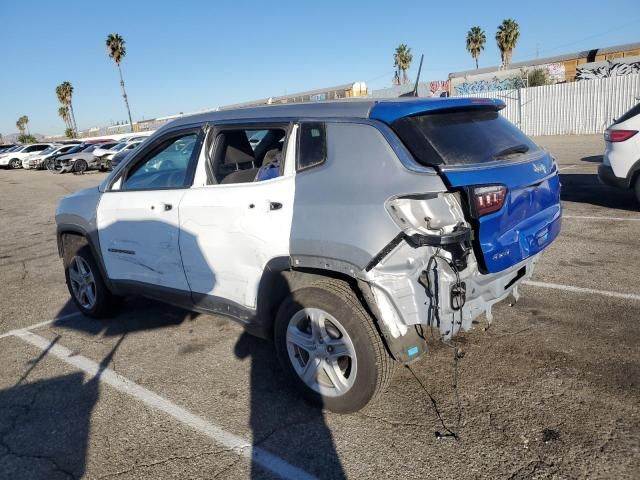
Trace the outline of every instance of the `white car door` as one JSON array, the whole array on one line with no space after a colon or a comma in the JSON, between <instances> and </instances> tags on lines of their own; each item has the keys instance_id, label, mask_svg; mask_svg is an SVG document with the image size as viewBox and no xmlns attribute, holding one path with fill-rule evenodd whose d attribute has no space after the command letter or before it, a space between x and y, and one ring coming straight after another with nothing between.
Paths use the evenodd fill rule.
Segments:
<instances>
[{"instance_id":1,"label":"white car door","mask_svg":"<svg viewBox=\"0 0 640 480\"><path fill-rule=\"evenodd\" d=\"M191 182L201 143L200 130L192 130L169 133L151 144L125 168L121 177L102 195L97 212L97 223L102 255L109 279L135 282L189 292L189 288L182 265L179 248L179 205Z\"/></svg>"},{"instance_id":2,"label":"white car door","mask_svg":"<svg viewBox=\"0 0 640 480\"><path fill-rule=\"evenodd\" d=\"M211 307L210 302L222 301L228 305L234 304L250 309L256 309L258 287L262 274L268 262L275 257L289 257L289 240L293 210L294 188L294 170L293 166L295 134L291 134L282 141L287 143L285 164L279 167L279 175L275 178L255 182L251 176L256 169L243 171L245 177L241 183L223 181L219 184L194 186L185 194L180 205L180 218L181 230L180 245L185 271L195 303ZM247 140L245 151L251 153L249 144Z\"/></svg>"}]
</instances>

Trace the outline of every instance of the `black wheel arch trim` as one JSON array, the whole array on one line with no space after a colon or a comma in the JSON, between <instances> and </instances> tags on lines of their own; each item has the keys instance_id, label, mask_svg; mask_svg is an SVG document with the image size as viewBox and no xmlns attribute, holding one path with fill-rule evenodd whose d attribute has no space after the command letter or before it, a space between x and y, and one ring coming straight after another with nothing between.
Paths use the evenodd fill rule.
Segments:
<instances>
[{"instance_id":1,"label":"black wheel arch trim","mask_svg":"<svg viewBox=\"0 0 640 480\"><path fill-rule=\"evenodd\" d=\"M89 247L99 269L103 280L108 289L113 292L114 290L112 282L108 277L101 253L97 232L94 232L93 235L81 226L73 224L61 224L57 226L57 241L58 253L61 258L64 256L64 243L63 238L65 234L77 235L82 237L86 240Z\"/></svg>"}]
</instances>

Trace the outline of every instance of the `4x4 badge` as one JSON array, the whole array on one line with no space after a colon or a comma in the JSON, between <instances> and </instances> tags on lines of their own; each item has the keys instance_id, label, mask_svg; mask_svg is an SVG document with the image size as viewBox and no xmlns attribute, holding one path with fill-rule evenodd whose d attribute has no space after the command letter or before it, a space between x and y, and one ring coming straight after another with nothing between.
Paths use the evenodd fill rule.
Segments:
<instances>
[{"instance_id":1,"label":"4x4 badge","mask_svg":"<svg viewBox=\"0 0 640 480\"><path fill-rule=\"evenodd\" d=\"M547 172L546 167L542 164L533 164L533 166L534 172L539 173L546 174Z\"/></svg>"}]
</instances>

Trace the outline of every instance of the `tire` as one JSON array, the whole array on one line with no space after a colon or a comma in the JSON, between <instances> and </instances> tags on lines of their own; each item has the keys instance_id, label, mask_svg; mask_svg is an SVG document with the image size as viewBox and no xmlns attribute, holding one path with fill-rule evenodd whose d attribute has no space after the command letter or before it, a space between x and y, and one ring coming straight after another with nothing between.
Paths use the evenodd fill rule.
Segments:
<instances>
[{"instance_id":1,"label":"tire","mask_svg":"<svg viewBox=\"0 0 640 480\"><path fill-rule=\"evenodd\" d=\"M634 187L634 191L637 202L640 203L640 175L637 175L635 180Z\"/></svg>"},{"instance_id":2,"label":"tire","mask_svg":"<svg viewBox=\"0 0 640 480\"><path fill-rule=\"evenodd\" d=\"M389 356L371 317L348 285L342 281L327 279L294 291L282 303L277 313L274 332L276 352L283 369L305 398L315 404L336 413L352 413L365 407L386 389L395 371L395 361ZM315 375L310 369L315 366ZM346 355L338 356L337 351Z\"/></svg>"},{"instance_id":3,"label":"tire","mask_svg":"<svg viewBox=\"0 0 640 480\"><path fill-rule=\"evenodd\" d=\"M64 251L64 266L66 283L70 294L76 306L84 315L95 318L106 318L112 316L117 310L121 302L121 298L111 293L105 283L89 246L84 238L74 235L70 241L65 240Z\"/></svg>"},{"instance_id":4,"label":"tire","mask_svg":"<svg viewBox=\"0 0 640 480\"><path fill-rule=\"evenodd\" d=\"M20 160L14 158L9 161L8 166L9 169L17 169L22 168L22 164Z\"/></svg>"},{"instance_id":5,"label":"tire","mask_svg":"<svg viewBox=\"0 0 640 480\"><path fill-rule=\"evenodd\" d=\"M73 172L75 173L79 173L81 174L87 171L88 167L88 165L86 161L82 159L79 159L74 162L73 168Z\"/></svg>"}]
</instances>

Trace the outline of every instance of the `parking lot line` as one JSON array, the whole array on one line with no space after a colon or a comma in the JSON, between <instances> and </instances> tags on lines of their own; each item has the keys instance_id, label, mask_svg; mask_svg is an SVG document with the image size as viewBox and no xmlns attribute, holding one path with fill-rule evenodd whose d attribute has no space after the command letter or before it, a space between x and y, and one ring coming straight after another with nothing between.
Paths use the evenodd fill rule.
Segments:
<instances>
[{"instance_id":1,"label":"parking lot line","mask_svg":"<svg viewBox=\"0 0 640 480\"><path fill-rule=\"evenodd\" d=\"M604 220L625 221L640 221L640 218L616 217L594 216L589 216L567 215L563 215L562 218L565 219L574 219L597 220Z\"/></svg>"},{"instance_id":2,"label":"parking lot line","mask_svg":"<svg viewBox=\"0 0 640 480\"><path fill-rule=\"evenodd\" d=\"M526 285L537 287L561 290L577 293L585 293L602 295L617 298L640 301L640 295L595 289L574 286L528 280L523 282Z\"/></svg>"},{"instance_id":3,"label":"parking lot line","mask_svg":"<svg viewBox=\"0 0 640 480\"><path fill-rule=\"evenodd\" d=\"M56 318L52 320L45 321L28 326L21 329L16 329L12 330L0 335L0 339L16 335L20 332L32 330L57 322L63 321L72 318L82 315L81 312L76 312L69 314L65 315Z\"/></svg>"},{"instance_id":4,"label":"parking lot line","mask_svg":"<svg viewBox=\"0 0 640 480\"><path fill-rule=\"evenodd\" d=\"M277 456L259 447L253 446L251 442L236 435L226 431L219 426L200 417L145 388L131 381L110 369L104 369L102 372L99 364L83 356L75 354L65 347L33 333L29 329L38 327L35 325L24 329L15 330L13 335L36 347L41 350L48 350L48 354L53 355L68 364L92 376L99 375L99 380L152 408L167 414L183 424L190 427L219 444L234 451L239 455L285 479L316 479L312 475L294 466Z\"/></svg>"}]
</instances>

